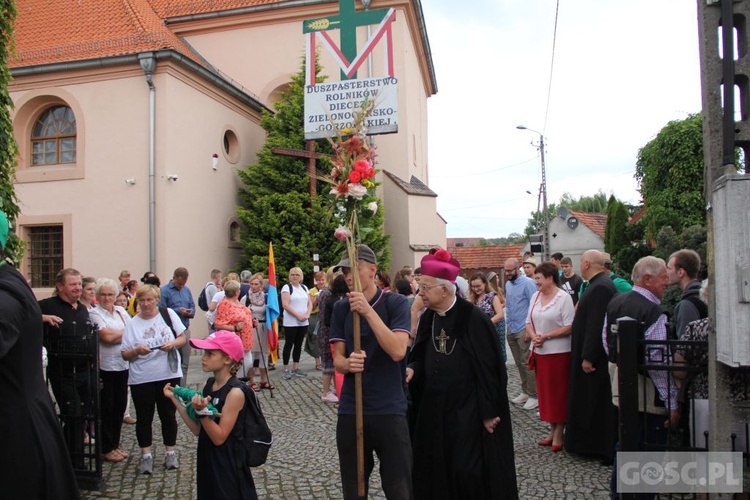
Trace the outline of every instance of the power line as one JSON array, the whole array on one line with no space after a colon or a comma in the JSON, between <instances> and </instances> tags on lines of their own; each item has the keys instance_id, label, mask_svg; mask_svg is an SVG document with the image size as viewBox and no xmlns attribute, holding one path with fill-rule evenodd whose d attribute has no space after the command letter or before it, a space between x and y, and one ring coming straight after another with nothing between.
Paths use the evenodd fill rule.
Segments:
<instances>
[{"instance_id":1,"label":"power line","mask_svg":"<svg viewBox=\"0 0 750 500\"><path fill-rule=\"evenodd\" d=\"M553 35L552 54L550 66L550 74L549 79L547 100L545 114L544 124L542 129L543 133L543 136L546 131L546 127L548 119L549 108L551 99L551 92L553 75L554 61L555 57L556 39L558 21L559 9L559 0L557 0L556 5L556 9Z\"/></svg>"}]
</instances>

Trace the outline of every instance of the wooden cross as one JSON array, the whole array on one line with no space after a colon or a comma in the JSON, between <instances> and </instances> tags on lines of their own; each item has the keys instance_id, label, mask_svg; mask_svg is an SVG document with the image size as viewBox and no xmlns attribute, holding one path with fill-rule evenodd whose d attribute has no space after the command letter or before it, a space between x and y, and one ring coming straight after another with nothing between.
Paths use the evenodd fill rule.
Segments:
<instances>
[{"instance_id":1,"label":"wooden cross","mask_svg":"<svg viewBox=\"0 0 750 500\"><path fill-rule=\"evenodd\" d=\"M366 10L357 12L355 8L355 0L339 0L339 14L327 17L305 20L303 27L303 33L323 31L334 29L340 29L340 50L349 62L353 61L357 56L357 38L356 33L357 27L380 24L389 9ZM341 74L341 80L350 80L342 69ZM350 79L357 78L356 72Z\"/></svg>"},{"instance_id":2,"label":"wooden cross","mask_svg":"<svg viewBox=\"0 0 750 500\"><path fill-rule=\"evenodd\" d=\"M324 157L333 158L333 156L323 153L316 153L316 142L313 140L309 140L305 142L307 146L306 150L300 150L288 148L272 148L271 151L275 154L303 158L308 158L308 174L310 182L309 187L309 191L311 199L314 199L316 195L316 160Z\"/></svg>"}]
</instances>

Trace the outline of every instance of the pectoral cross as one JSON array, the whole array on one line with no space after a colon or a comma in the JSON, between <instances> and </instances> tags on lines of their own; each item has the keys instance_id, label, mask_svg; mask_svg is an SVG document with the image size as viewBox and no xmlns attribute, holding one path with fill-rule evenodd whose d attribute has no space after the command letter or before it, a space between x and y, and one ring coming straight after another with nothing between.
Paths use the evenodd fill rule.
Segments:
<instances>
[{"instance_id":1,"label":"pectoral cross","mask_svg":"<svg viewBox=\"0 0 750 500\"><path fill-rule=\"evenodd\" d=\"M437 353L448 354L446 347L447 347L447 342L450 338L442 328L440 334L435 338L438 342L438 346Z\"/></svg>"}]
</instances>

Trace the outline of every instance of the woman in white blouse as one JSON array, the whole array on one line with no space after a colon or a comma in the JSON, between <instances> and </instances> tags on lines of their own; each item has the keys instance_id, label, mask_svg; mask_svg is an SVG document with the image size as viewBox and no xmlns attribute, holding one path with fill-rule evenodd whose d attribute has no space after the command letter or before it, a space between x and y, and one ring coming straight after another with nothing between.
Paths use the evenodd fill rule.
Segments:
<instances>
[{"instance_id":1,"label":"woman in white blouse","mask_svg":"<svg viewBox=\"0 0 750 500\"><path fill-rule=\"evenodd\" d=\"M283 286L281 292L281 297L283 312L283 322L285 341L282 355L284 367L283 379L289 380L292 376L305 377L308 376L299 369L299 361L301 354L302 345L306 335L312 308L312 302L307 287L302 284L303 274L301 268L295 267L289 270L289 283ZM289 372L289 365L290 353L293 360L293 370Z\"/></svg>"},{"instance_id":2,"label":"woman in white blouse","mask_svg":"<svg viewBox=\"0 0 750 500\"><path fill-rule=\"evenodd\" d=\"M129 455L119 447L123 417L127 405L129 365L121 356L121 344L124 331L130 320L130 316L123 307L115 305L115 300L118 293L118 283L112 279L102 278L96 281L95 292L98 303L90 312L90 319L99 329L99 338L100 378L102 382L100 394L101 418L101 430L99 434L102 444L103 460L111 462L121 462Z\"/></svg>"},{"instance_id":3,"label":"woman in white blouse","mask_svg":"<svg viewBox=\"0 0 750 500\"><path fill-rule=\"evenodd\" d=\"M536 267L534 277L539 289L532 297L526 324L526 332L531 337L535 362L536 379L540 416L542 420L550 423L550 432L548 436L537 443L542 446L551 446L552 451L559 451L563 449L564 430L566 419L570 364L571 341L570 336L574 313L573 303L569 295L559 288L559 274L556 266L551 262L543 262Z\"/></svg>"}]
</instances>

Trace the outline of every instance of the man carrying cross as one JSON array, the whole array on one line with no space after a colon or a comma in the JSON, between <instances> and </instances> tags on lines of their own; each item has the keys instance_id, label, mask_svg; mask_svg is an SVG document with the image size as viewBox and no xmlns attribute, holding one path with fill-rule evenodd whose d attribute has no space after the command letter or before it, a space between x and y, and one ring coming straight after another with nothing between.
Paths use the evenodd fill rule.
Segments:
<instances>
[{"instance_id":1,"label":"man carrying cross","mask_svg":"<svg viewBox=\"0 0 750 500\"><path fill-rule=\"evenodd\" d=\"M412 498L411 476L412 458L406 413L407 403L403 387L405 368L405 359L410 327L410 308L404 295L383 292L374 282L377 264L374 252L367 245L357 245L357 267L362 292L350 291L345 298L334 305L329 333L334 352L334 368L345 376L341 395L336 434L344 498L348 500L358 498L355 410L355 373L361 373L362 387L365 498L370 474L374 466L373 452L377 453L380 463L380 473L383 491L388 499L407 500ZM335 268L342 270L352 291L353 285L352 266L346 251ZM360 315L361 339L361 352L354 352L354 311Z\"/></svg>"},{"instance_id":2,"label":"man carrying cross","mask_svg":"<svg viewBox=\"0 0 750 500\"><path fill-rule=\"evenodd\" d=\"M415 343L410 356L406 376L413 402L411 421L414 426L412 433L414 463L413 470L414 499L518 499L509 405L506 388L507 374L495 328L488 316L469 302L457 296L455 281L461 266L446 250L438 250L422 259L419 295L428 309L420 319Z\"/></svg>"}]
</instances>

